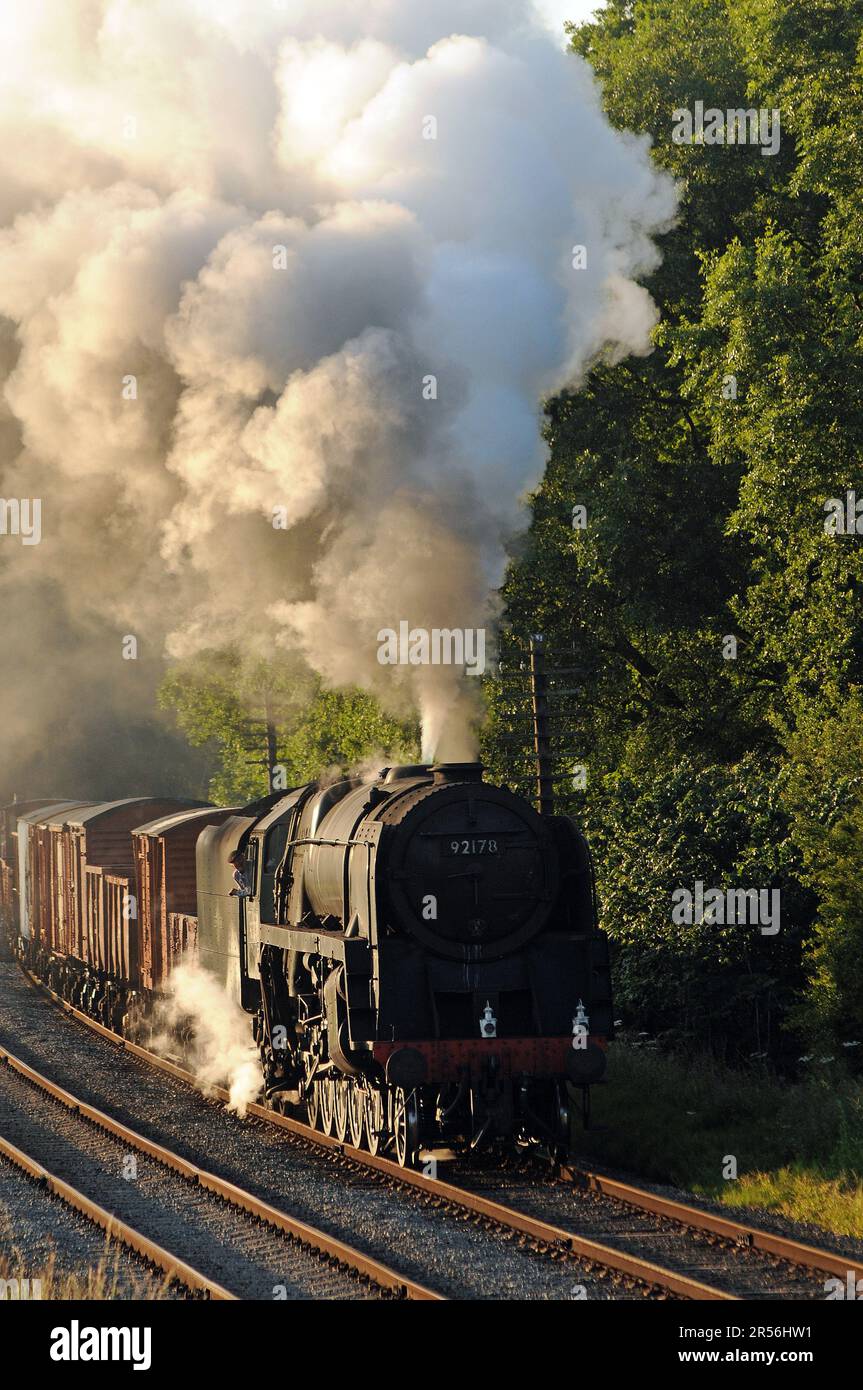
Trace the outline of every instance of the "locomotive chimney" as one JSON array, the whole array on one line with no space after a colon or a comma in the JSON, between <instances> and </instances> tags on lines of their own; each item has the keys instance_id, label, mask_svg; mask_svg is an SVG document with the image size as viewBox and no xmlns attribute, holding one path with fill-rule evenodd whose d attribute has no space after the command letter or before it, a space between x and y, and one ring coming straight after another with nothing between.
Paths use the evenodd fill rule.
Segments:
<instances>
[{"instance_id":1,"label":"locomotive chimney","mask_svg":"<svg viewBox=\"0 0 863 1390\"><path fill-rule=\"evenodd\" d=\"M479 762L454 762L435 764L432 769L434 784L453 782L478 782L482 781L483 765Z\"/></svg>"},{"instance_id":2,"label":"locomotive chimney","mask_svg":"<svg viewBox=\"0 0 863 1390\"><path fill-rule=\"evenodd\" d=\"M391 783L402 779L429 776L430 768L428 764L410 764L408 765L399 765L381 769L379 779L384 783Z\"/></svg>"}]
</instances>

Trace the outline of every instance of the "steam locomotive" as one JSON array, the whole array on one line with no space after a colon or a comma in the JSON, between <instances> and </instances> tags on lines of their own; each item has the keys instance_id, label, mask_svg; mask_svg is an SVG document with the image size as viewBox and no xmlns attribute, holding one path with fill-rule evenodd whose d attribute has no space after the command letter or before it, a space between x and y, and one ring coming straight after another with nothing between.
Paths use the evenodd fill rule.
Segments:
<instances>
[{"instance_id":1,"label":"steam locomotive","mask_svg":"<svg viewBox=\"0 0 863 1390\"><path fill-rule=\"evenodd\" d=\"M268 1102L279 1111L306 1114L311 1125L355 1146L392 1154L402 1164L505 1144L539 1144L557 1153L568 1146L571 1101L588 1113L590 1086L603 1078L612 1011L607 941L597 926L592 870L587 846L569 817L539 815L522 797L484 781L479 763L387 767L375 777L305 785L239 809L141 801L5 808L0 826L0 908L26 961L62 994L121 1033L133 1031L160 991L173 964L189 949L252 1018Z\"/></svg>"}]
</instances>

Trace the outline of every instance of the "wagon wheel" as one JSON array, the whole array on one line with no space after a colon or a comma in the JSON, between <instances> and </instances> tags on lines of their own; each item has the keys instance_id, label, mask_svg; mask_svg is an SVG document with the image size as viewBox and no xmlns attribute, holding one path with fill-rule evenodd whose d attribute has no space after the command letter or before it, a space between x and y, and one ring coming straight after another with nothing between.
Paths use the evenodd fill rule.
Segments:
<instances>
[{"instance_id":1,"label":"wagon wheel","mask_svg":"<svg viewBox=\"0 0 863 1390\"><path fill-rule=\"evenodd\" d=\"M325 1134L329 1135L333 1134L335 1103L335 1083L332 1078L326 1077L319 1083L320 1091L320 1127Z\"/></svg>"},{"instance_id":2,"label":"wagon wheel","mask_svg":"<svg viewBox=\"0 0 863 1390\"><path fill-rule=\"evenodd\" d=\"M419 1117L416 1091L407 1092L402 1088L395 1088L393 1092L393 1136L396 1159L401 1167L410 1167L415 1163L419 1147Z\"/></svg>"},{"instance_id":3,"label":"wagon wheel","mask_svg":"<svg viewBox=\"0 0 863 1390\"><path fill-rule=\"evenodd\" d=\"M333 1127L336 1138L341 1142L345 1141L348 1130L348 1082L344 1079L339 1079L334 1082L334 1123Z\"/></svg>"},{"instance_id":4,"label":"wagon wheel","mask_svg":"<svg viewBox=\"0 0 863 1390\"><path fill-rule=\"evenodd\" d=\"M365 1091L356 1080L351 1080L348 1084L348 1133L351 1145L356 1148L361 1148L363 1137L364 1116L366 1101Z\"/></svg>"},{"instance_id":5,"label":"wagon wheel","mask_svg":"<svg viewBox=\"0 0 863 1390\"><path fill-rule=\"evenodd\" d=\"M313 1128L317 1128L319 1124L320 1114L320 1102L319 1083L313 1082L308 1086L306 1099L307 1105L307 1116L308 1124Z\"/></svg>"},{"instance_id":6,"label":"wagon wheel","mask_svg":"<svg viewBox=\"0 0 863 1390\"><path fill-rule=\"evenodd\" d=\"M376 1155L380 1148L384 1133L384 1116L382 1096L378 1088L372 1085L364 1092L364 1125L366 1146L372 1155Z\"/></svg>"}]
</instances>

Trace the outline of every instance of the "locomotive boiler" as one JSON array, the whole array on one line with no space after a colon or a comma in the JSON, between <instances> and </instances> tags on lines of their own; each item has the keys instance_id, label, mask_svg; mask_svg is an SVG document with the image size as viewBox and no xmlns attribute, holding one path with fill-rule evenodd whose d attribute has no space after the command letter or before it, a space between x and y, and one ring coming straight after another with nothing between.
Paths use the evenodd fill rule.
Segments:
<instances>
[{"instance_id":1,"label":"locomotive boiler","mask_svg":"<svg viewBox=\"0 0 863 1390\"><path fill-rule=\"evenodd\" d=\"M480 764L393 766L372 780L348 779L326 786L311 783L204 828L197 841L198 956L253 1017L268 1099L279 1109L305 1106L311 1124L357 1146L391 1151L400 1163L508 1142L539 1142L556 1151L567 1147L571 1099L579 1099L586 1115L590 1086L603 1077L612 1017L607 941L597 926L591 862L586 844L569 817L541 816L510 790L484 782ZM232 872L239 852L242 873Z\"/></svg>"}]
</instances>

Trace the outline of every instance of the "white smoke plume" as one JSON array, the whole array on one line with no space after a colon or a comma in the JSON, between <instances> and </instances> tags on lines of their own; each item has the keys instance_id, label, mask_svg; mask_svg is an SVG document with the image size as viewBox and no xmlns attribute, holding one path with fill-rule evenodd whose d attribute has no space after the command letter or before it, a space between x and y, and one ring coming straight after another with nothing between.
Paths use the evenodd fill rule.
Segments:
<instances>
[{"instance_id":1,"label":"white smoke plume","mask_svg":"<svg viewBox=\"0 0 863 1390\"><path fill-rule=\"evenodd\" d=\"M203 1091L210 1094L217 1086L229 1090L228 1108L243 1116L262 1090L262 1074L258 1051L250 1037L248 1016L224 991L216 977L192 961L179 964L168 977L164 994L159 999L152 1025L154 1032L149 1045L163 1056L174 1056L177 1051L177 1032L187 1040L188 1054L183 1060L192 1070Z\"/></svg>"},{"instance_id":2,"label":"white smoke plume","mask_svg":"<svg viewBox=\"0 0 863 1390\"><path fill-rule=\"evenodd\" d=\"M94 685L131 704L133 682L117 673L122 633L174 657L235 641L256 652L303 658L329 682L365 685L394 710L422 709L429 752L469 757L473 686L450 669L379 664L380 628L482 628L494 617L488 594L500 575L503 539L520 525L519 498L543 468L537 409L543 393L578 380L596 356L647 352L656 310L637 280L659 262L653 237L670 225L676 205L672 183L652 166L645 141L614 131L604 118L589 69L541 25L527 0L365 0L35 0L0 10L5 78L0 97L0 493L43 499L43 541L34 547L0 535L0 640L9 660L0 714L18 749ZM573 246L585 247L586 267L573 268Z\"/></svg>"}]
</instances>

